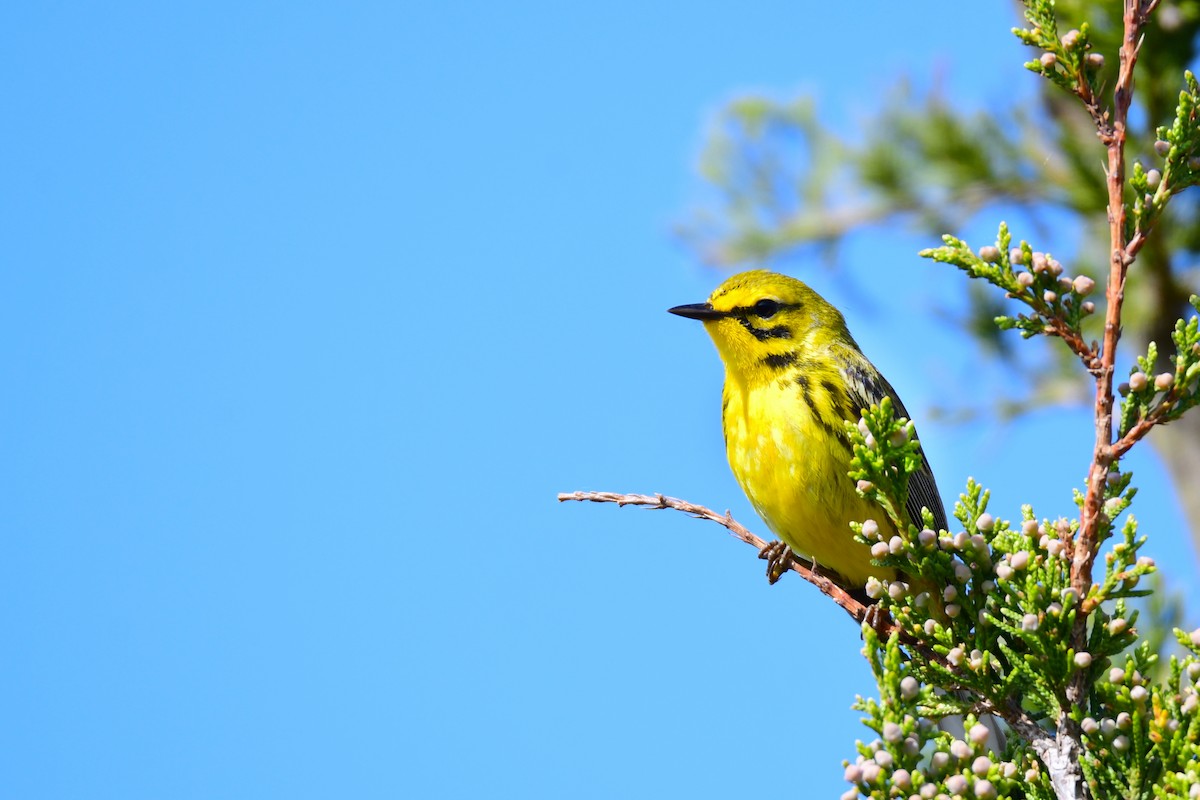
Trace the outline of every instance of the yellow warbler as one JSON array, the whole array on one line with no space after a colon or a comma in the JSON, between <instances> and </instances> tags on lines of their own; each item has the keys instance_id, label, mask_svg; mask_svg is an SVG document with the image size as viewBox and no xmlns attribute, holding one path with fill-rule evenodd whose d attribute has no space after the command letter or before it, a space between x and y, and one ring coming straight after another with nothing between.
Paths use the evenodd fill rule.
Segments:
<instances>
[{"instance_id":1,"label":"yellow warbler","mask_svg":"<svg viewBox=\"0 0 1200 800\"><path fill-rule=\"evenodd\" d=\"M853 587L864 587L868 578L893 579L893 570L871 565L870 547L855 541L849 522L875 519L885 542L896 532L878 507L858 495L849 476L852 452L844 421L858 422L863 410L890 396L898 415L909 416L893 388L859 349L839 311L799 279L759 269L730 277L712 293L707 302L670 308L671 313L703 322L725 366L722 416L728 460L734 474L758 514L787 546L847 579ZM921 509L929 508L937 529L946 529L945 513L928 463L923 461L922 469L911 477L906 512L911 520L921 526Z\"/></svg>"}]
</instances>

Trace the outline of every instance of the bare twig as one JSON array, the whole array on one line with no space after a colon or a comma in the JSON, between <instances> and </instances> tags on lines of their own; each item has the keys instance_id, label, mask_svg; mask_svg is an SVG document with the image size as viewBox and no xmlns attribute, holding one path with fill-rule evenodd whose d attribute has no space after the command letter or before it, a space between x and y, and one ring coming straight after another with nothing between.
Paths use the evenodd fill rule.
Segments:
<instances>
[{"instance_id":1,"label":"bare twig","mask_svg":"<svg viewBox=\"0 0 1200 800\"><path fill-rule=\"evenodd\" d=\"M1114 443L1112 449L1116 458L1121 457L1156 426L1166 424L1170 419L1170 415L1179 399L1180 391L1178 386L1172 386L1164 398L1144 417L1140 419L1119 439Z\"/></svg>"},{"instance_id":2,"label":"bare twig","mask_svg":"<svg viewBox=\"0 0 1200 800\"><path fill-rule=\"evenodd\" d=\"M654 509L674 509L698 518L707 519L723 526L735 537L761 551L769 544L732 518L728 511L724 515L703 506L660 494L649 495L609 492L577 491L557 494L558 501L584 501L614 503L619 506L632 505ZM795 555L790 562L790 568L845 610L859 625L868 620L883 638L902 631L886 614L880 614L874 606L864 604L855 598L841 577L827 570L815 571L812 562Z\"/></svg>"},{"instance_id":3,"label":"bare twig","mask_svg":"<svg viewBox=\"0 0 1200 800\"><path fill-rule=\"evenodd\" d=\"M1047 333L1063 340L1070 350L1080 358L1086 369L1093 372L1102 366L1101 358L1094 343L1090 345L1067 322L1057 315L1052 315L1047 318Z\"/></svg>"}]
</instances>

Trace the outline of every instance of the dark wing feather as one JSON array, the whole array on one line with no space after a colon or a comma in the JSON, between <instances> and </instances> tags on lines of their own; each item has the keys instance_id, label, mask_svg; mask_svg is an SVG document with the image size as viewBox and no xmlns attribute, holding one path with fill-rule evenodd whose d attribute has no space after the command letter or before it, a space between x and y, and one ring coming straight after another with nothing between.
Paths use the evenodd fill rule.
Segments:
<instances>
[{"instance_id":1,"label":"dark wing feather","mask_svg":"<svg viewBox=\"0 0 1200 800\"><path fill-rule=\"evenodd\" d=\"M891 398L897 415L911 419L903 403L894 389L877 370L853 363L842 363L842 369L855 414L880 402L885 396ZM909 483L906 510L911 521L919 527L923 526L921 510L926 507L932 512L936 530L947 530L948 526L944 508L929 464L922 449L921 453L922 463L920 470L912 475Z\"/></svg>"}]
</instances>

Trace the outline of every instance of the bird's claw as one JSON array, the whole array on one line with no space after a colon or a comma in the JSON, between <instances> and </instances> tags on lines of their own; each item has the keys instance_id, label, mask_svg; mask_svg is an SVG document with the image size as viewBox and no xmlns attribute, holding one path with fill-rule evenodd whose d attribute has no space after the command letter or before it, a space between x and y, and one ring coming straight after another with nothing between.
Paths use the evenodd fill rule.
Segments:
<instances>
[{"instance_id":1,"label":"bird's claw","mask_svg":"<svg viewBox=\"0 0 1200 800\"><path fill-rule=\"evenodd\" d=\"M775 540L764 546L759 553L759 558L768 561L766 573L770 585L776 583L784 573L791 569L793 562L793 554L789 546L780 540Z\"/></svg>"},{"instance_id":2,"label":"bird's claw","mask_svg":"<svg viewBox=\"0 0 1200 800\"><path fill-rule=\"evenodd\" d=\"M881 608L879 604L868 600L868 604L865 611L863 619L863 623L880 633L891 621L891 615Z\"/></svg>"}]
</instances>

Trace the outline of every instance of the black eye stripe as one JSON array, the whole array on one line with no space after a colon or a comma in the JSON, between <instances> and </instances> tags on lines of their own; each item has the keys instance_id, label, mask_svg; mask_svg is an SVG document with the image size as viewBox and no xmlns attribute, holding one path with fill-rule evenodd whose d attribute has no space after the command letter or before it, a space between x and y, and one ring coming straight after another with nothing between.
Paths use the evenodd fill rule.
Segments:
<instances>
[{"instance_id":1,"label":"black eye stripe","mask_svg":"<svg viewBox=\"0 0 1200 800\"><path fill-rule=\"evenodd\" d=\"M791 332L787 327L782 325L769 328L759 328L753 325L746 316L737 316L737 320L744 327L759 341L765 341L772 338L787 339L791 338Z\"/></svg>"},{"instance_id":2,"label":"black eye stripe","mask_svg":"<svg viewBox=\"0 0 1200 800\"><path fill-rule=\"evenodd\" d=\"M734 308L727 312L727 315L742 318L752 316L756 316L765 319L782 311L799 308L801 304L797 303L782 303L773 300L765 299L757 302L753 305ZM770 303L774 305L769 309L761 305L765 303Z\"/></svg>"}]
</instances>

